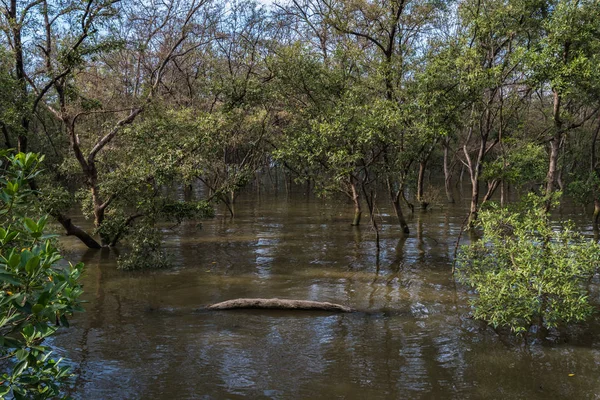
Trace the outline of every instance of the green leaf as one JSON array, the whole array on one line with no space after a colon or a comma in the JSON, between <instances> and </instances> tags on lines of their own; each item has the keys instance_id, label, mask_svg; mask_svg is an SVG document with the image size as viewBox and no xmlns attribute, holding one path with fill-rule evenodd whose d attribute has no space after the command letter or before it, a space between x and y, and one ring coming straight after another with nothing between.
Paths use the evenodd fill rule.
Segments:
<instances>
[{"instance_id":1,"label":"green leaf","mask_svg":"<svg viewBox=\"0 0 600 400\"><path fill-rule=\"evenodd\" d=\"M9 272L0 272L0 282L7 283L12 285L17 286L21 285L23 283L17 278L19 277Z\"/></svg>"},{"instance_id":2,"label":"green leaf","mask_svg":"<svg viewBox=\"0 0 600 400\"><path fill-rule=\"evenodd\" d=\"M20 361L22 361L26 359L29 355L29 353L27 350L23 349L20 349L15 352L15 354L16 358Z\"/></svg>"},{"instance_id":3,"label":"green leaf","mask_svg":"<svg viewBox=\"0 0 600 400\"><path fill-rule=\"evenodd\" d=\"M40 257L38 256L34 256L28 260L25 269L28 274L32 275L35 271L39 265L40 261Z\"/></svg>"},{"instance_id":4,"label":"green leaf","mask_svg":"<svg viewBox=\"0 0 600 400\"><path fill-rule=\"evenodd\" d=\"M24 220L24 225L29 232L37 232L38 230L38 226L35 221L29 218L25 217Z\"/></svg>"},{"instance_id":5,"label":"green leaf","mask_svg":"<svg viewBox=\"0 0 600 400\"><path fill-rule=\"evenodd\" d=\"M39 304L35 304L32 308L32 312L35 314L38 314L44 310L45 308L45 306L41 304L37 303Z\"/></svg>"},{"instance_id":6,"label":"green leaf","mask_svg":"<svg viewBox=\"0 0 600 400\"><path fill-rule=\"evenodd\" d=\"M26 369L28 365L28 361L26 359L17 363L13 369L13 375L19 376L17 375L19 375Z\"/></svg>"}]
</instances>

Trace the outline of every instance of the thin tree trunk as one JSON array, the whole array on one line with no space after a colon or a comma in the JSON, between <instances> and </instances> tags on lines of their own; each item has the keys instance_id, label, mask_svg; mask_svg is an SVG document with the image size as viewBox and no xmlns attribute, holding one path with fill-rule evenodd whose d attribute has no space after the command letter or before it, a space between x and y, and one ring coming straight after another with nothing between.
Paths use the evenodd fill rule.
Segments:
<instances>
[{"instance_id":1,"label":"thin tree trunk","mask_svg":"<svg viewBox=\"0 0 600 400\"><path fill-rule=\"evenodd\" d=\"M444 172L445 190L447 199L450 204L455 202L453 195L451 186L452 174L449 164L449 145L446 139L443 146L444 150L443 161Z\"/></svg>"},{"instance_id":2,"label":"thin tree trunk","mask_svg":"<svg viewBox=\"0 0 600 400\"><path fill-rule=\"evenodd\" d=\"M499 186L501 180L497 179L491 180L493 181L488 182L488 188L486 193L482 201L482 204L490 200L493 195Z\"/></svg>"},{"instance_id":3,"label":"thin tree trunk","mask_svg":"<svg viewBox=\"0 0 600 400\"><path fill-rule=\"evenodd\" d=\"M561 106L561 102L562 100L560 95L555 88L553 91L553 113L554 133L553 137L550 141L550 148L549 163L546 181L546 194L547 198L546 205L546 211L549 211L551 206L551 195L554 193L558 164L559 153L562 140L563 128L563 123L560 116ZM565 58L568 52L568 48L565 48Z\"/></svg>"},{"instance_id":4,"label":"thin tree trunk","mask_svg":"<svg viewBox=\"0 0 600 400\"><path fill-rule=\"evenodd\" d=\"M352 199L354 206L354 216L352 224L352 226L359 226L361 218L362 212L360 200L360 195L356 187L356 186L355 182L354 182L351 177L351 191Z\"/></svg>"},{"instance_id":5,"label":"thin tree trunk","mask_svg":"<svg viewBox=\"0 0 600 400\"><path fill-rule=\"evenodd\" d=\"M388 192L396 215L400 226L404 234L409 234L410 230L403 214L402 209L400 203L400 198L402 194L402 187L395 191L389 178L388 177L386 182L388 187Z\"/></svg>"},{"instance_id":6,"label":"thin tree trunk","mask_svg":"<svg viewBox=\"0 0 600 400\"><path fill-rule=\"evenodd\" d=\"M485 154L485 150L487 141L487 135L483 135L481 138L480 146L478 154L475 165L471 165L469 173L470 172L472 189L469 219L468 223L471 227L477 218L479 207L479 178L481 174L482 170L483 159Z\"/></svg>"},{"instance_id":7,"label":"thin tree trunk","mask_svg":"<svg viewBox=\"0 0 600 400\"><path fill-rule=\"evenodd\" d=\"M375 232L376 236L376 246L378 252L380 248L380 238L378 225L374 215L375 211L375 191L371 190L367 192L364 182L362 185L362 189L369 211L371 225Z\"/></svg>"},{"instance_id":8,"label":"thin tree trunk","mask_svg":"<svg viewBox=\"0 0 600 400\"><path fill-rule=\"evenodd\" d=\"M427 159L420 161L419 166L418 176L417 183L417 200L420 204L420 208L424 210L428 207L429 203L424 200L424 180L426 168Z\"/></svg>"},{"instance_id":9,"label":"thin tree trunk","mask_svg":"<svg viewBox=\"0 0 600 400\"><path fill-rule=\"evenodd\" d=\"M593 222L594 229L598 231L600 216L600 199L595 199L594 202Z\"/></svg>"}]
</instances>

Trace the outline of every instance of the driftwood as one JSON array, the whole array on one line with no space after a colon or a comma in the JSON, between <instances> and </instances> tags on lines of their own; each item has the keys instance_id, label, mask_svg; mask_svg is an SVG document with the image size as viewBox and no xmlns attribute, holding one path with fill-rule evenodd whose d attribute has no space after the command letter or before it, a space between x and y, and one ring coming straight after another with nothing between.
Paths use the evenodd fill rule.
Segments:
<instances>
[{"instance_id":1,"label":"driftwood","mask_svg":"<svg viewBox=\"0 0 600 400\"><path fill-rule=\"evenodd\" d=\"M239 298L210 305L205 308L208 310L220 310L243 309L264 309L287 310L317 310L335 312L353 312L354 310L349 307L333 303L302 300L293 300L273 298L272 299L250 298Z\"/></svg>"}]
</instances>

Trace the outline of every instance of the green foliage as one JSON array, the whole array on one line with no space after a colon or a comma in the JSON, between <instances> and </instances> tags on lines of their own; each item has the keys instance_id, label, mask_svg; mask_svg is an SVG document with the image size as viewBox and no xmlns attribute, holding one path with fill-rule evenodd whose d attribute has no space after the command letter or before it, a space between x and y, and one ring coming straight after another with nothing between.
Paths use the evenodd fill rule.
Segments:
<instances>
[{"instance_id":1,"label":"green foliage","mask_svg":"<svg viewBox=\"0 0 600 400\"><path fill-rule=\"evenodd\" d=\"M533 143L528 143L513 139L505 139L503 150L500 156L492 161L485 163L482 175L482 179L500 179L508 183L518 187L530 182L541 182L545 176L547 164L545 152L544 148L540 145Z\"/></svg>"},{"instance_id":2,"label":"green foliage","mask_svg":"<svg viewBox=\"0 0 600 400\"><path fill-rule=\"evenodd\" d=\"M173 221L180 223L188 219L200 219L214 216L214 210L210 203L203 201L192 202L178 201L165 201L162 206L161 213L167 220Z\"/></svg>"},{"instance_id":3,"label":"green foliage","mask_svg":"<svg viewBox=\"0 0 600 400\"><path fill-rule=\"evenodd\" d=\"M131 271L134 270L167 268L171 266L168 254L163 251L161 246L162 238L160 234L154 226L143 224L132 227L129 237L131 248L127 255L118 259L118 268Z\"/></svg>"},{"instance_id":4,"label":"green foliage","mask_svg":"<svg viewBox=\"0 0 600 400\"><path fill-rule=\"evenodd\" d=\"M569 184L567 188L567 192L573 199L577 203L583 205L587 205L599 196L600 182L600 178L594 170L586 176L582 174Z\"/></svg>"},{"instance_id":5,"label":"green foliage","mask_svg":"<svg viewBox=\"0 0 600 400\"><path fill-rule=\"evenodd\" d=\"M0 49L0 128L6 132L13 132L17 134L24 134L22 126L22 119L29 117L30 112L29 109L31 99L25 95L20 84L16 78L11 74L9 56L6 51L4 45Z\"/></svg>"},{"instance_id":6,"label":"green foliage","mask_svg":"<svg viewBox=\"0 0 600 400\"><path fill-rule=\"evenodd\" d=\"M593 310L588 301L586 283L600 266L600 246L592 240L588 240L573 230L572 224L566 222L554 227L543 207L544 199L529 194L517 210L501 209L494 205L489 209L481 212L477 225L483 229L483 237L470 245L462 247L458 259L459 280L477 290L477 296L473 301L475 318L482 319L494 327L507 327L517 334L526 333L532 325L542 325L551 328L563 323L582 321L589 317Z\"/></svg>"},{"instance_id":7,"label":"green foliage","mask_svg":"<svg viewBox=\"0 0 600 400\"><path fill-rule=\"evenodd\" d=\"M591 0L578 1L560 0L548 3L546 15L541 24L543 35L534 50L527 53L527 59L531 69L531 79L536 82L548 82L551 88L562 96L583 102L588 95L598 92L600 78L600 26L598 22L600 15L600 6L597 1ZM564 113L563 118L567 119L573 117Z\"/></svg>"},{"instance_id":8,"label":"green foliage","mask_svg":"<svg viewBox=\"0 0 600 400\"><path fill-rule=\"evenodd\" d=\"M39 172L38 167L43 158L31 153L11 155L4 151L2 156L7 164L0 181L1 189L0 217L2 224L0 231L0 355L6 362L0 385L0 397L29 398L54 398L60 395L60 385L70 377L69 368L50 358L51 352L42 342L54 333L60 325L68 326L67 317L75 311L81 311L78 299L82 292L77 282L83 268L83 264L63 266L56 265L62 258L54 242L54 236L44 234L46 216L36 220L26 217L34 207L34 191L28 188L29 183Z\"/></svg>"}]
</instances>

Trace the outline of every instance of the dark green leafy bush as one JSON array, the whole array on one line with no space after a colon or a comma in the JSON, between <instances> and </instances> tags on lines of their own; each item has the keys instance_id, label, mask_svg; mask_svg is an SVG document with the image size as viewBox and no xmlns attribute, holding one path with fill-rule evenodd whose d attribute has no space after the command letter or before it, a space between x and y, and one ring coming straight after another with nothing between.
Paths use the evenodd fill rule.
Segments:
<instances>
[{"instance_id":1,"label":"dark green leafy bush","mask_svg":"<svg viewBox=\"0 0 600 400\"><path fill-rule=\"evenodd\" d=\"M62 266L57 265L62 258L55 244L54 236L44 234L46 217L34 219L27 217L27 213L35 214L37 201L29 184L39 172L39 164L43 158L31 153L11 155L5 151L1 155L4 160L3 171L0 177L0 218L2 222L0 229L0 347L1 367L0 397L29 398L54 398L60 396L60 384L71 376L68 366L60 366L60 360L51 359L51 350L42 344L45 339L55 333L59 326L68 326L67 317L75 311L81 310L78 299L83 291L77 282L83 268L83 264Z\"/></svg>"}]
</instances>

